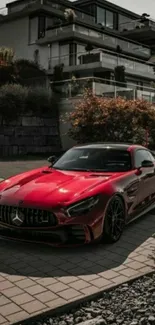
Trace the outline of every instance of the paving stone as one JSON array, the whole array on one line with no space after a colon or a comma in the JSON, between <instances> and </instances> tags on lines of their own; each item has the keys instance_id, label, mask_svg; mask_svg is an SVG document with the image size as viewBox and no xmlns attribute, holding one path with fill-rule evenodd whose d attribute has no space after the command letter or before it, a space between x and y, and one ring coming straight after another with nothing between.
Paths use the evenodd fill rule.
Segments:
<instances>
[{"instance_id":1,"label":"paving stone","mask_svg":"<svg viewBox=\"0 0 155 325\"><path fill-rule=\"evenodd\" d=\"M2 316L0 314L0 324L4 325L3 324L6 322L6 319Z\"/></svg>"},{"instance_id":2,"label":"paving stone","mask_svg":"<svg viewBox=\"0 0 155 325\"><path fill-rule=\"evenodd\" d=\"M17 305L23 305L21 304L27 303L34 300L34 297L28 294L29 293L24 293L19 295L18 295L11 298L13 302L14 301Z\"/></svg>"},{"instance_id":3,"label":"paving stone","mask_svg":"<svg viewBox=\"0 0 155 325\"><path fill-rule=\"evenodd\" d=\"M21 321L29 317L29 314L28 313L24 311L21 311L17 313L13 313L13 314L6 317L7 318L9 322L13 323L14 321L18 322L16 321Z\"/></svg>"},{"instance_id":4,"label":"paving stone","mask_svg":"<svg viewBox=\"0 0 155 325\"><path fill-rule=\"evenodd\" d=\"M11 281L6 280L1 282L0 283L0 292L3 290L10 288L14 286L13 283L9 282Z\"/></svg>"},{"instance_id":5,"label":"paving stone","mask_svg":"<svg viewBox=\"0 0 155 325\"><path fill-rule=\"evenodd\" d=\"M91 281L90 280L90 284L91 284L99 288L101 288L107 286L111 284L111 281L108 280L101 277L95 280Z\"/></svg>"},{"instance_id":6,"label":"paving stone","mask_svg":"<svg viewBox=\"0 0 155 325\"><path fill-rule=\"evenodd\" d=\"M44 304L37 300L35 300L35 301L24 304L21 306L24 310L30 314L32 314L38 311L40 311L46 308L46 306Z\"/></svg>"},{"instance_id":7,"label":"paving stone","mask_svg":"<svg viewBox=\"0 0 155 325\"><path fill-rule=\"evenodd\" d=\"M46 288L38 284L35 285L27 288L25 288L25 292L26 290L29 294L34 295L35 295L42 292L46 291Z\"/></svg>"},{"instance_id":8,"label":"paving stone","mask_svg":"<svg viewBox=\"0 0 155 325\"><path fill-rule=\"evenodd\" d=\"M35 282L30 279L27 278L20 281L17 281L16 284L18 287L25 289L26 288L27 290L27 288L32 286L35 285Z\"/></svg>"},{"instance_id":9,"label":"paving stone","mask_svg":"<svg viewBox=\"0 0 155 325\"><path fill-rule=\"evenodd\" d=\"M7 297L9 298L19 295L23 293L23 292L24 291L19 288L15 286L13 287L12 287L8 289L3 290L3 294Z\"/></svg>"},{"instance_id":10,"label":"paving stone","mask_svg":"<svg viewBox=\"0 0 155 325\"><path fill-rule=\"evenodd\" d=\"M0 308L0 315L5 316L5 317L14 313L22 311L21 310L21 308L15 304L14 303L10 303L1 307Z\"/></svg>"},{"instance_id":11,"label":"paving stone","mask_svg":"<svg viewBox=\"0 0 155 325\"><path fill-rule=\"evenodd\" d=\"M80 294L80 292L71 288L68 289L60 292L59 291L59 296L67 300L71 300L73 298L77 296L77 298Z\"/></svg>"},{"instance_id":12,"label":"paving stone","mask_svg":"<svg viewBox=\"0 0 155 325\"><path fill-rule=\"evenodd\" d=\"M58 282L56 283L49 286L48 285L48 289L55 293L57 293L61 291L65 290L69 288L68 285L66 285L60 282Z\"/></svg>"},{"instance_id":13,"label":"paving stone","mask_svg":"<svg viewBox=\"0 0 155 325\"><path fill-rule=\"evenodd\" d=\"M86 288L90 286L90 283L87 282L82 280L78 280L74 282L69 284L70 286L71 287L77 290L85 289Z\"/></svg>"},{"instance_id":14,"label":"paving stone","mask_svg":"<svg viewBox=\"0 0 155 325\"><path fill-rule=\"evenodd\" d=\"M35 295L35 298L43 303L45 303L51 301L56 300L58 296L52 292L51 291L48 291L41 293L37 295Z\"/></svg>"},{"instance_id":15,"label":"paving stone","mask_svg":"<svg viewBox=\"0 0 155 325\"><path fill-rule=\"evenodd\" d=\"M1 295L0 298L0 307L9 303L11 301L3 295Z\"/></svg>"}]
</instances>

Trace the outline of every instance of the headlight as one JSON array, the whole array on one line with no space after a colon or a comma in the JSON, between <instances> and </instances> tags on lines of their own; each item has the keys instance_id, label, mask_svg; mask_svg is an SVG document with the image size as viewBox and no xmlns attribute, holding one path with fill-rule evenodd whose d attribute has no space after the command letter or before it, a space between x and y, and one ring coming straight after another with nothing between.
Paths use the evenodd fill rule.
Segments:
<instances>
[{"instance_id":1,"label":"headlight","mask_svg":"<svg viewBox=\"0 0 155 325\"><path fill-rule=\"evenodd\" d=\"M71 206L67 209L67 213L69 217L75 217L77 216L86 214L91 211L94 206L96 206L99 200L99 197L97 196L93 196L95 197L91 197L77 203Z\"/></svg>"}]
</instances>

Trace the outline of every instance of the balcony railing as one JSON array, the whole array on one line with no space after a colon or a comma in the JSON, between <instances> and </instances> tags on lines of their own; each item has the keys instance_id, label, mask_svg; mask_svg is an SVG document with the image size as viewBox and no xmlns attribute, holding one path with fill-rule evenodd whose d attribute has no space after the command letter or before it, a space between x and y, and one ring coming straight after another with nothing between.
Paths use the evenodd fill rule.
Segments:
<instances>
[{"instance_id":1,"label":"balcony railing","mask_svg":"<svg viewBox=\"0 0 155 325\"><path fill-rule=\"evenodd\" d=\"M1 8L0 9L0 16L3 15L1 16L6 16L7 14L7 8L5 7Z\"/></svg>"},{"instance_id":2,"label":"balcony railing","mask_svg":"<svg viewBox=\"0 0 155 325\"><path fill-rule=\"evenodd\" d=\"M90 53L82 52L74 53L71 55L65 55L57 57L50 58L49 61L49 69L51 69L60 64L64 64L64 68L67 70L71 71L71 66L74 71L75 66L81 66L82 69L87 67L88 63L89 64L88 68L91 69L95 68L94 63L100 63L100 66L104 68L109 70L113 70L117 66L124 66L126 70L127 73L135 74L144 77L155 79L154 65L150 63L146 63L145 61L137 60L136 60L132 57L122 56L118 55L114 52L109 52L111 51L104 52L99 50L95 50Z\"/></svg>"},{"instance_id":3,"label":"balcony railing","mask_svg":"<svg viewBox=\"0 0 155 325\"><path fill-rule=\"evenodd\" d=\"M86 77L88 78L70 79L53 83L52 81L51 83L52 89L54 86L54 90L58 92L61 98L65 98L82 97L86 88L92 89L93 93L98 96L103 96L113 98L115 98L119 96L128 99L143 99L148 101L153 104L155 104L155 88L151 88L147 87L140 89L142 87L135 85L137 84L125 83L127 84L120 83L117 87L114 80L109 80L91 77L90 78Z\"/></svg>"},{"instance_id":4,"label":"balcony railing","mask_svg":"<svg viewBox=\"0 0 155 325\"><path fill-rule=\"evenodd\" d=\"M148 28L148 27L154 30L155 30L155 21L151 20L146 20L146 22L142 22L139 20L135 20L125 23L119 25L119 31L129 31L137 29L137 30L141 29Z\"/></svg>"},{"instance_id":5,"label":"balcony railing","mask_svg":"<svg viewBox=\"0 0 155 325\"><path fill-rule=\"evenodd\" d=\"M124 40L111 36L107 35L102 32L100 32L74 24L73 25L65 26L48 30L46 31L45 36L50 39L51 38L57 36L65 35L69 33L74 32L93 38L95 38L101 41L103 45L108 46L114 49L118 48L116 47L118 46L128 53L143 57L149 58L151 54L151 52L149 48L140 44L136 44L129 41Z\"/></svg>"},{"instance_id":6,"label":"balcony railing","mask_svg":"<svg viewBox=\"0 0 155 325\"><path fill-rule=\"evenodd\" d=\"M125 68L126 69L133 70L133 75L134 73L134 71L138 73L143 74L147 73L153 76L154 76L154 71L153 66L152 64L148 64L138 61L133 60L135 59L128 59L128 58L124 56L125 57L116 56L116 54L114 55L103 53L102 54L102 62L109 64L115 67L116 66L124 66Z\"/></svg>"}]
</instances>

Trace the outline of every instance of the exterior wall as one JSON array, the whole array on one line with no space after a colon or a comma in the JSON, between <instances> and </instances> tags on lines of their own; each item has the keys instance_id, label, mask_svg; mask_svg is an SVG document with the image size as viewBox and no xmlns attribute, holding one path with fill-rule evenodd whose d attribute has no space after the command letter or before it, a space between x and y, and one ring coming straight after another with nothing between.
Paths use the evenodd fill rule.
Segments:
<instances>
[{"instance_id":1,"label":"exterior wall","mask_svg":"<svg viewBox=\"0 0 155 325\"><path fill-rule=\"evenodd\" d=\"M32 33L32 29L31 31L31 35L33 38L33 42L30 38L29 23L29 19L30 18L26 17L24 18L12 21L5 23L0 26L0 46L4 46L9 47L14 49L16 58L18 59L23 58L31 60L34 60L34 53L36 49L39 49L39 60L40 64L44 69L48 69L49 54L49 50L48 46L39 46L35 44L35 40L36 40L38 35L37 34L38 31L37 26L37 21L36 17L33 21L33 25L31 25L31 28L33 28L33 36ZM56 57L58 55L58 51L55 50L56 46L54 43L52 47L53 47L52 54L53 52Z\"/></svg>"},{"instance_id":2,"label":"exterior wall","mask_svg":"<svg viewBox=\"0 0 155 325\"><path fill-rule=\"evenodd\" d=\"M15 156L30 154L50 154L61 151L61 144L60 140L57 120L54 118L37 118L33 116L21 116L15 123L11 123L7 125L0 125L0 157Z\"/></svg>"}]
</instances>

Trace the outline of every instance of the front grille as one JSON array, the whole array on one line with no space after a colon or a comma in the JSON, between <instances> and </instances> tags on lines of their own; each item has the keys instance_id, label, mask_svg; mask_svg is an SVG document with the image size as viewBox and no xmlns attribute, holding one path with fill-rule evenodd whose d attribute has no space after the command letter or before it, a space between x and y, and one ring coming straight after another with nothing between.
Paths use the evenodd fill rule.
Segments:
<instances>
[{"instance_id":1,"label":"front grille","mask_svg":"<svg viewBox=\"0 0 155 325\"><path fill-rule=\"evenodd\" d=\"M20 227L53 227L57 225L57 219L55 215L52 212L44 210L38 209L24 208L20 207L16 207L4 205L0 205L0 222L4 223L5 224Z\"/></svg>"},{"instance_id":2,"label":"front grille","mask_svg":"<svg viewBox=\"0 0 155 325\"><path fill-rule=\"evenodd\" d=\"M56 234L51 234L50 232L40 231L31 231L18 229L16 228L15 230L10 228L1 228L0 226L0 236L7 237L11 239L24 241L28 241L44 243L56 243L61 243L61 241L58 235Z\"/></svg>"},{"instance_id":3,"label":"front grille","mask_svg":"<svg viewBox=\"0 0 155 325\"><path fill-rule=\"evenodd\" d=\"M84 243L85 241L85 234L84 227L81 225L71 225L73 226L69 226L68 229L68 234L69 242L73 244L76 243Z\"/></svg>"}]
</instances>

